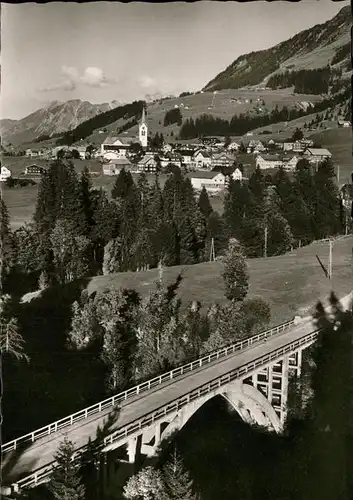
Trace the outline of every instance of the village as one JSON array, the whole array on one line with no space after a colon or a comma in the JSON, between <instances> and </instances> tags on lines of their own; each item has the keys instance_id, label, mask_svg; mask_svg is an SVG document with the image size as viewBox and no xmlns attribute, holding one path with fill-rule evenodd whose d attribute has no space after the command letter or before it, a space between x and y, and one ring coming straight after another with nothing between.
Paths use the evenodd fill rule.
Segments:
<instances>
[{"instance_id":1,"label":"village","mask_svg":"<svg viewBox=\"0 0 353 500\"><path fill-rule=\"evenodd\" d=\"M122 169L138 174L143 172L148 174L169 173L176 167L180 169L189 177L196 192L200 192L204 186L211 196L224 191L230 178L239 181L246 180L249 173L249 167L256 168L269 172L281 168L288 172L293 172L299 160L304 157L315 167L323 160L331 158L332 154L328 149L316 146L313 140L305 138L299 128L290 140L278 141L271 139L264 141L252 139L252 132L247 133L244 139L236 141L230 137L205 137L191 141L177 141L170 143L151 141L144 108L139 125L138 136L128 136L126 132L118 136L107 136L98 148L91 145L67 146L58 146L50 150L42 150L26 149L25 154L26 158L48 160L59 158L74 159L96 159L101 165L101 175L106 176L117 176ZM45 171L46 167L34 163L26 166L22 174L26 178L36 177ZM1 173L2 181L11 177L11 170L3 165Z\"/></svg>"}]
</instances>

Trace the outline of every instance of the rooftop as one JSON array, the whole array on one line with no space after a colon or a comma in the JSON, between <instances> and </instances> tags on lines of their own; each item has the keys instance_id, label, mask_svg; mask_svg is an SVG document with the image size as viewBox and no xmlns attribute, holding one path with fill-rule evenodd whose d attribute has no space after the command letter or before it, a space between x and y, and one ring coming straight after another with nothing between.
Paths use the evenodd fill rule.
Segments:
<instances>
[{"instance_id":1,"label":"rooftop","mask_svg":"<svg viewBox=\"0 0 353 500\"><path fill-rule=\"evenodd\" d=\"M187 174L187 177L192 178L197 178L212 179L217 176L221 174L221 172L215 171L203 171L205 172L199 171L194 171L196 172L191 172Z\"/></svg>"}]
</instances>

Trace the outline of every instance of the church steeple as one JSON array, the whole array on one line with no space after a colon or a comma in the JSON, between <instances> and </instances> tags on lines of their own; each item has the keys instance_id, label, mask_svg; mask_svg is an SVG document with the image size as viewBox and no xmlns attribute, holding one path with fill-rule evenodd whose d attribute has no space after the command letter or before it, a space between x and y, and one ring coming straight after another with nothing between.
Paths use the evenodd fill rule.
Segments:
<instances>
[{"instance_id":1,"label":"church steeple","mask_svg":"<svg viewBox=\"0 0 353 500\"><path fill-rule=\"evenodd\" d=\"M139 139L140 143L143 148L147 148L148 140L148 130L147 126L146 119L145 107L143 107L141 121L139 127Z\"/></svg>"},{"instance_id":2,"label":"church steeple","mask_svg":"<svg viewBox=\"0 0 353 500\"><path fill-rule=\"evenodd\" d=\"M146 106L143 106L142 115L141 121L141 125L144 124L146 124L145 107Z\"/></svg>"}]
</instances>

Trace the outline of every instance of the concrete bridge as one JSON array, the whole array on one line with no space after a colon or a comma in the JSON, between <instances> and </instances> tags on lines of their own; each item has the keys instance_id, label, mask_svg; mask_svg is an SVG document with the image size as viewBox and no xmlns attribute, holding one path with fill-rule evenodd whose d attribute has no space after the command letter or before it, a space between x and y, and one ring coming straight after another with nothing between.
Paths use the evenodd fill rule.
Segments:
<instances>
[{"instance_id":1,"label":"concrete bridge","mask_svg":"<svg viewBox=\"0 0 353 500\"><path fill-rule=\"evenodd\" d=\"M264 426L277 432L281 431L285 420L289 375L294 374L300 375L302 351L315 342L318 333L312 317L295 319L238 343L218 350L78 412L2 445L2 470L10 469L3 478L4 484L3 493L37 485L49 479L54 462L54 455L65 435L76 444L77 456L84 450L89 438L95 439L97 427L102 426L114 408L119 408L117 418L112 424L102 444L102 453L109 453L113 450L124 449L130 463L134 462L137 454L153 456L162 440L183 427L192 416L205 402L218 395L224 397L244 421ZM351 293L340 301L346 310L350 305Z\"/></svg>"}]
</instances>

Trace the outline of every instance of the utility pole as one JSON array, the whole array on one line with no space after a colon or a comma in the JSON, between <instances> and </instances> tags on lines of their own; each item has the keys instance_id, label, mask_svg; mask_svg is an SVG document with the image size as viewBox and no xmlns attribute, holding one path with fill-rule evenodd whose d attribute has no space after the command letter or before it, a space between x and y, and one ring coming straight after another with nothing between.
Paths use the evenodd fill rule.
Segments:
<instances>
[{"instance_id":1,"label":"utility pole","mask_svg":"<svg viewBox=\"0 0 353 500\"><path fill-rule=\"evenodd\" d=\"M332 252L333 242L330 238L329 243L329 258L328 275L329 279L332 280Z\"/></svg>"},{"instance_id":2,"label":"utility pole","mask_svg":"<svg viewBox=\"0 0 353 500\"><path fill-rule=\"evenodd\" d=\"M337 183L339 186L340 172L340 167L341 166L337 165Z\"/></svg>"},{"instance_id":3,"label":"utility pole","mask_svg":"<svg viewBox=\"0 0 353 500\"><path fill-rule=\"evenodd\" d=\"M210 262L215 261L215 255L214 242L214 238L212 237L211 241L210 258Z\"/></svg>"},{"instance_id":4,"label":"utility pole","mask_svg":"<svg viewBox=\"0 0 353 500\"><path fill-rule=\"evenodd\" d=\"M267 255L267 251L268 235L268 228L266 224L264 232L264 256L266 259Z\"/></svg>"}]
</instances>

